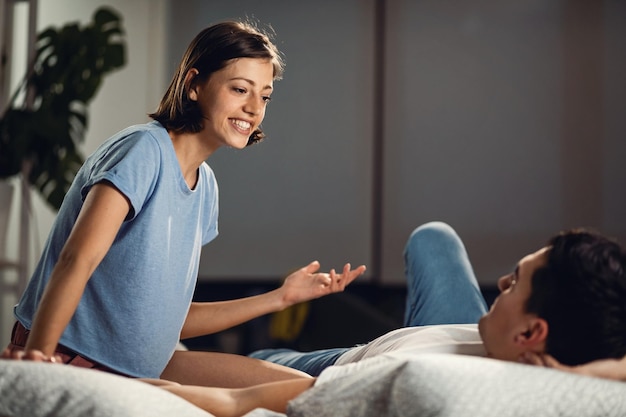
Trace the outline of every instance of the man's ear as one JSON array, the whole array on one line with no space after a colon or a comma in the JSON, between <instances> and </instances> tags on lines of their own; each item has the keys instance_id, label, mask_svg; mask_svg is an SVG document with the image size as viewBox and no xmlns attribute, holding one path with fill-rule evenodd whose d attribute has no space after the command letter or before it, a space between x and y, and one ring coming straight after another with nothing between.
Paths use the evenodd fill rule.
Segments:
<instances>
[{"instance_id":1,"label":"man's ear","mask_svg":"<svg viewBox=\"0 0 626 417\"><path fill-rule=\"evenodd\" d=\"M196 85L193 81L195 77L199 74L198 70L195 68L191 68L187 73L185 77L184 83L187 94L190 100L194 101L198 101L198 94L196 90Z\"/></svg>"},{"instance_id":2,"label":"man's ear","mask_svg":"<svg viewBox=\"0 0 626 417\"><path fill-rule=\"evenodd\" d=\"M533 347L545 343L548 333L548 324L546 320L538 317L533 317L528 320L526 329L515 336L515 342L520 345L527 347Z\"/></svg>"}]
</instances>

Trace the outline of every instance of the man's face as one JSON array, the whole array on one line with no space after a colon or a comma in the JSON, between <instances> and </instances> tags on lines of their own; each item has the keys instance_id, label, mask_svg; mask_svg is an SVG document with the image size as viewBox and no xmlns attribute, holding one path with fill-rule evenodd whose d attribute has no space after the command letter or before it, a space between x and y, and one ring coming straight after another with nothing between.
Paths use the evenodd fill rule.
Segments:
<instances>
[{"instance_id":1,"label":"man's face","mask_svg":"<svg viewBox=\"0 0 626 417\"><path fill-rule=\"evenodd\" d=\"M544 351L547 326L545 321L532 314L526 312L526 303L531 293L532 277L535 271L546 264L548 248L543 248L538 251L523 258L518 264L514 272L500 278L498 282L500 293L491 307L490 311L479 320L479 331L488 356L498 359L516 361L523 352L530 351Z\"/></svg>"}]
</instances>

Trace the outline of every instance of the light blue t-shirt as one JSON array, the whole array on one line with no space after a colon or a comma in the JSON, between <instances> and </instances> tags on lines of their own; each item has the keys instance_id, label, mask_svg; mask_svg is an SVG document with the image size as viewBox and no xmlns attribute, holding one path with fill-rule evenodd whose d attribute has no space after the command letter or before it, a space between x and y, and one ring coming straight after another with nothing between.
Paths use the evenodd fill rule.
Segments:
<instances>
[{"instance_id":1,"label":"light blue t-shirt","mask_svg":"<svg viewBox=\"0 0 626 417\"><path fill-rule=\"evenodd\" d=\"M189 189L184 179L169 134L157 121L127 128L107 140L89 157L76 176L53 225L41 258L24 294L15 309L16 318L29 329L46 284L88 192L95 183L109 181L128 198L132 207L130 214L121 227L109 251L89 280L77 310L62 336L59 343L94 361L131 376L158 378L173 353L191 302L197 278L201 247L217 236L218 202L218 188L213 172L205 162L200 166L198 182L194 190Z\"/></svg>"}]
</instances>

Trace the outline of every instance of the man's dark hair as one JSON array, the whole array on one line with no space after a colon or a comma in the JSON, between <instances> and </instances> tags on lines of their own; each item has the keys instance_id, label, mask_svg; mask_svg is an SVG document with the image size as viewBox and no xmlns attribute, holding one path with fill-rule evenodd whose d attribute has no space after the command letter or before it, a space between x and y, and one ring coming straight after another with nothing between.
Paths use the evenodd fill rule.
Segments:
<instances>
[{"instance_id":1,"label":"man's dark hair","mask_svg":"<svg viewBox=\"0 0 626 417\"><path fill-rule=\"evenodd\" d=\"M532 288L526 307L527 312L536 314L548 322L548 334L546 342L546 352L562 363L569 365L576 365L603 358L622 358L626 353L626 253L618 243L594 232L582 230L573 230L554 236L548 243L547 261L546 265L536 270L532 278Z\"/></svg>"}]
</instances>

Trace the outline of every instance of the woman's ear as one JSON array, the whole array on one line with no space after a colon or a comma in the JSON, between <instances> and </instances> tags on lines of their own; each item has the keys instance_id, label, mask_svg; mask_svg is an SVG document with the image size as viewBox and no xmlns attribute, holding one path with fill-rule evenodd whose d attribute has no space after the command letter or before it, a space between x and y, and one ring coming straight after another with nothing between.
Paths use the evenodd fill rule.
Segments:
<instances>
[{"instance_id":1,"label":"woman's ear","mask_svg":"<svg viewBox=\"0 0 626 417\"><path fill-rule=\"evenodd\" d=\"M536 347L542 345L544 345L548 334L548 324L546 320L538 317L533 317L528 320L526 329L516 335L515 342L520 345L527 347Z\"/></svg>"},{"instance_id":2,"label":"woman's ear","mask_svg":"<svg viewBox=\"0 0 626 417\"><path fill-rule=\"evenodd\" d=\"M197 85L193 82L195 77L199 74L198 70L195 68L191 68L187 73L185 77L184 83L185 89L190 100L194 101L198 101Z\"/></svg>"}]
</instances>

